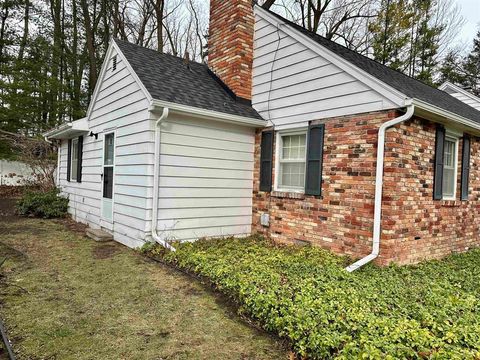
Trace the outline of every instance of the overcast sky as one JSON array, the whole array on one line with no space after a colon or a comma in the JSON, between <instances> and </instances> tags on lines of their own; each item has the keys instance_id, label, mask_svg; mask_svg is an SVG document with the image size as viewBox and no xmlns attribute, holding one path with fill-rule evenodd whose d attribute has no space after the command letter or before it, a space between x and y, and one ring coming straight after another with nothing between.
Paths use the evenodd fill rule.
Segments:
<instances>
[{"instance_id":1,"label":"overcast sky","mask_svg":"<svg viewBox=\"0 0 480 360\"><path fill-rule=\"evenodd\" d=\"M475 36L478 28L480 24L480 0L456 0L461 7L461 12L466 21L466 22L457 40L458 40L460 44L466 44L470 47Z\"/></svg>"}]
</instances>

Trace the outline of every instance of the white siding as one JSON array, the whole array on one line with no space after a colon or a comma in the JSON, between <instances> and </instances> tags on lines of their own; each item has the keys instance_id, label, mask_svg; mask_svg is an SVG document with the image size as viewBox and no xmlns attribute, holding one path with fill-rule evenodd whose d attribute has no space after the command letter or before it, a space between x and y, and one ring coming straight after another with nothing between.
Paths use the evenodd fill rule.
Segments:
<instances>
[{"instance_id":1,"label":"white siding","mask_svg":"<svg viewBox=\"0 0 480 360\"><path fill-rule=\"evenodd\" d=\"M448 88L445 91L449 93L452 96L472 107L479 111L480 111L480 98L477 98L472 95L467 95L459 91L455 91L454 89Z\"/></svg>"},{"instance_id":2,"label":"white siding","mask_svg":"<svg viewBox=\"0 0 480 360\"><path fill-rule=\"evenodd\" d=\"M162 124L161 129L160 179L158 229L159 234L167 239L186 240L193 240L203 237L207 237L249 234L251 230L252 214L252 203L254 130L230 124L203 120L193 120L172 115L166 123Z\"/></svg>"},{"instance_id":3,"label":"white siding","mask_svg":"<svg viewBox=\"0 0 480 360\"><path fill-rule=\"evenodd\" d=\"M253 106L266 119L270 119L278 128L287 127L305 126L308 121L323 118L393 108L398 107L385 97L339 67L292 37L266 20L256 13L254 56L253 69Z\"/></svg>"},{"instance_id":4,"label":"white siding","mask_svg":"<svg viewBox=\"0 0 480 360\"><path fill-rule=\"evenodd\" d=\"M117 69L112 72L110 60L103 79L99 79L98 95L92 105L89 127L94 133L99 133L98 140L84 135L82 183L66 182L67 170L67 140L62 142L60 157L60 185L63 191L70 199L70 212L77 221L86 223L95 228L105 227L113 232L115 240L132 247L141 246L147 236L147 220L151 206L151 190L153 174L154 132L148 109L149 104L144 93L122 60L121 56L117 56ZM113 226L101 219L103 135L115 130L115 163L114 186ZM112 56L116 55L114 48Z\"/></svg>"}]
</instances>

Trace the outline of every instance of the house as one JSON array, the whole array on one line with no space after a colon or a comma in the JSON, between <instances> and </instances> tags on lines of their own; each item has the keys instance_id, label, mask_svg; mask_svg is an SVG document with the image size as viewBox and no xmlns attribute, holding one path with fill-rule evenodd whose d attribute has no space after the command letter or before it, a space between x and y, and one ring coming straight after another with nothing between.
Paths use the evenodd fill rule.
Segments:
<instances>
[{"instance_id":1,"label":"house","mask_svg":"<svg viewBox=\"0 0 480 360\"><path fill-rule=\"evenodd\" d=\"M479 245L480 179L480 112L446 92L433 88L306 30L261 7L252 8L250 0L211 0L209 48L209 66L189 62L117 40L112 41L86 118L51 131L46 136L61 140L59 184L70 199L70 210L75 219L113 233L115 239L129 246L139 246L152 239L170 248L169 240L192 240L203 237L260 233L280 242L310 244L361 259L347 269L351 271L374 259L380 264L394 262L405 264L440 257Z\"/></svg>"},{"instance_id":2,"label":"house","mask_svg":"<svg viewBox=\"0 0 480 360\"><path fill-rule=\"evenodd\" d=\"M444 91L461 101L467 104L480 111L480 98L460 87L456 85L449 82L446 82L440 86L439 89Z\"/></svg>"}]
</instances>

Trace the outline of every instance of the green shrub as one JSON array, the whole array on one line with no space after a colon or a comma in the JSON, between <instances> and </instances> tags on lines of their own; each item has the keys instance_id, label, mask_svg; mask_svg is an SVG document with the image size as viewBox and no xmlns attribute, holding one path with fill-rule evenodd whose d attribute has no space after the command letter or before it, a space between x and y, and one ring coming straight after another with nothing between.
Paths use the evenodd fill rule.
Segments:
<instances>
[{"instance_id":1,"label":"green shrub","mask_svg":"<svg viewBox=\"0 0 480 360\"><path fill-rule=\"evenodd\" d=\"M27 216L32 216L44 218L55 218L64 217L67 215L68 205L68 199L59 195L59 189L55 189L46 192L38 191L27 191L17 203L16 207L19 214Z\"/></svg>"},{"instance_id":2,"label":"green shrub","mask_svg":"<svg viewBox=\"0 0 480 360\"><path fill-rule=\"evenodd\" d=\"M257 238L201 241L179 245L176 252L167 253L164 258L180 267L208 278L222 291L237 301L242 312L257 320L266 330L274 332L290 341L295 352L301 356L316 359L398 359L480 359L480 251L476 250L460 255L454 255L444 260L428 262L417 266L379 268L371 265L353 273L347 273L344 269L347 260L314 247L279 247Z\"/></svg>"}]
</instances>

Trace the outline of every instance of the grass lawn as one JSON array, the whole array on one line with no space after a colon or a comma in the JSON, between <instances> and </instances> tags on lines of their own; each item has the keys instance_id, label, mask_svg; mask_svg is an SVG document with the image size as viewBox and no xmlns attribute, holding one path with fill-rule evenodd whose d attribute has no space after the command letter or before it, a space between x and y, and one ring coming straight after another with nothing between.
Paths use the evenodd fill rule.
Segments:
<instances>
[{"instance_id":1,"label":"grass lawn","mask_svg":"<svg viewBox=\"0 0 480 360\"><path fill-rule=\"evenodd\" d=\"M443 359L480 359L480 250L474 250L464 254L451 256L441 261L432 261L415 266L380 268L371 265L351 274L344 271L347 259L333 255L318 248L304 247L277 247L259 238L202 241L178 246L177 253L167 253L164 258L182 268L187 269L207 278L220 289L238 302L240 310L260 322L266 330L274 332L289 340L298 355L321 359L329 358L410 359L420 358ZM150 253L161 255L159 248L152 248Z\"/></svg>"},{"instance_id":2,"label":"grass lawn","mask_svg":"<svg viewBox=\"0 0 480 360\"><path fill-rule=\"evenodd\" d=\"M282 359L288 356L279 342L263 332L255 330L245 322L221 300L202 285L186 276L145 258L139 254L116 243L100 244L83 237L81 233L68 230L63 223L45 220L4 217L0 219L0 259L7 257L7 261L0 269L0 314L4 321L18 359L230 359Z\"/></svg>"}]
</instances>

